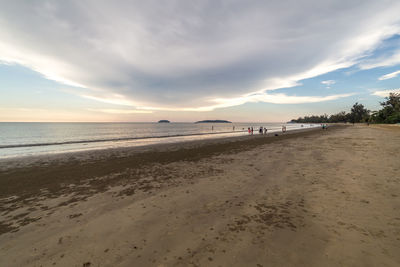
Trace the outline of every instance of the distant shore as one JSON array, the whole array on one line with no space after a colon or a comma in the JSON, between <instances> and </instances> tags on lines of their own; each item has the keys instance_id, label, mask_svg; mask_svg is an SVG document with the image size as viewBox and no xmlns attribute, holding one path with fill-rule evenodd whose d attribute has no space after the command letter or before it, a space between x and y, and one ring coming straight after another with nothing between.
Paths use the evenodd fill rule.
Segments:
<instances>
[{"instance_id":1,"label":"distant shore","mask_svg":"<svg viewBox=\"0 0 400 267\"><path fill-rule=\"evenodd\" d=\"M204 120L195 122L196 123L232 123L231 121L223 120Z\"/></svg>"},{"instance_id":2,"label":"distant shore","mask_svg":"<svg viewBox=\"0 0 400 267\"><path fill-rule=\"evenodd\" d=\"M400 128L356 126L334 126L325 131L319 128L295 131L268 137L260 135L205 140L145 147L138 149L116 149L0 161L0 266L48 265L65 266L133 266L188 266L245 266L292 266L301 263L308 266L345 265L359 266L372 265L398 266L400 262L398 253L400 220L397 208L400 204L399 160L397 156L400 148Z\"/></svg>"}]
</instances>

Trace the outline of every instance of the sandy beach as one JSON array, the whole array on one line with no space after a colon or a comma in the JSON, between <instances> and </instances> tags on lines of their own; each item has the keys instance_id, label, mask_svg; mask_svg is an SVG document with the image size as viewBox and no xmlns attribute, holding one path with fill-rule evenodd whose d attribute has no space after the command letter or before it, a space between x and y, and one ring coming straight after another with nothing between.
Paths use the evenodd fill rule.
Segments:
<instances>
[{"instance_id":1,"label":"sandy beach","mask_svg":"<svg viewBox=\"0 0 400 267\"><path fill-rule=\"evenodd\" d=\"M101 151L16 160L4 160L0 162L0 266L259 266L400 266L400 126L363 125L341 126L303 131L277 136L250 136L139 148Z\"/></svg>"}]
</instances>

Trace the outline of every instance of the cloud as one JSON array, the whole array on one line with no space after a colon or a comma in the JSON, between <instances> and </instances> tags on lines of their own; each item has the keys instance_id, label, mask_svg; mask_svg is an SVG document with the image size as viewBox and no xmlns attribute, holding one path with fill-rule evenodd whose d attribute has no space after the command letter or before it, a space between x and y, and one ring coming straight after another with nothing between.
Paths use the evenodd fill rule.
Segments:
<instances>
[{"instance_id":1,"label":"cloud","mask_svg":"<svg viewBox=\"0 0 400 267\"><path fill-rule=\"evenodd\" d=\"M54 122L56 117L56 121L63 122L72 122L70 121L76 122L83 121L81 122L94 121L104 121L105 118L104 115L96 117L94 116L89 116L81 110L76 111L76 110L53 109L35 108L31 107L11 108L4 108L0 107L0 121L4 122L8 121L11 122L28 122L32 121L37 122Z\"/></svg>"},{"instance_id":2,"label":"cloud","mask_svg":"<svg viewBox=\"0 0 400 267\"><path fill-rule=\"evenodd\" d=\"M371 69L379 67L387 67L394 66L400 64L400 50L398 50L392 53L393 54L383 56L373 59L367 60L359 65L360 69L364 70Z\"/></svg>"},{"instance_id":3,"label":"cloud","mask_svg":"<svg viewBox=\"0 0 400 267\"><path fill-rule=\"evenodd\" d=\"M377 79L381 80L385 80L397 77L400 73L400 70L393 72L382 76Z\"/></svg>"},{"instance_id":4,"label":"cloud","mask_svg":"<svg viewBox=\"0 0 400 267\"><path fill-rule=\"evenodd\" d=\"M127 99L123 96L118 94L114 94L110 95L108 94L104 96L97 96L85 94L77 94L80 96L84 98L90 99L105 103L117 105L130 106L135 106L137 105L133 102Z\"/></svg>"},{"instance_id":5,"label":"cloud","mask_svg":"<svg viewBox=\"0 0 400 267\"><path fill-rule=\"evenodd\" d=\"M216 104L201 107L187 108L188 107L180 108L169 108L147 107L137 107L138 109L149 110L157 110L180 111L211 111L218 108L222 108L236 106L241 105L247 103L251 103L260 102L278 104L293 104L312 103L330 101L351 96L355 94L355 93L342 94L325 96L291 96L284 94L255 93L234 98L222 98L212 99Z\"/></svg>"},{"instance_id":6,"label":"cloud","mask_svg":"<svg viewBox=\"0 0 400 267\"><path fill-rule=\"evenodd\" d=\"M293 97L277 94L271 95L267 91L298 85L300 80L313 77L358 63L384 40L400 32L400 3L394 0L382 1L371 0L360 3L351 1L327 1L309 0L300 2L296 0L255 2L231 1L203 1L194 3L190 1L169 1L161 4L157 1L121 1L117 3L109 1L4 1L0 10L0 61L21 64L42 73L45 77L82 88L78 94L85 97L114 104L166 110L209 110L213 108L251 101L294 101ZM308 100L324 101L324 97L309 96Z\"/></svg>"},{"instance_id":7,"label":"cloud","mask_svg":"<svg viewBox=\"0 0 400 267\"><path fill-rule=\"evenodd\" d=\"M391 89L387 90L375 91L371 94L373 95L383 97L388 97L390 93L400 93L400 88L398 89Z\"/></svg>"},{"instance_id":8,"label":"cloud","mask_svg":"<svg viewBox=\"0 0 400 267\"><path fill-rule=\"evenodd\" d=\"M328 86L335 84L337 82L334 80L324 80L326 81L322 81L321 83Z\"/></svg>"},{"instance_id":9,"label":"cloud","mask_svg":"<svg viewBox=\"0 0 400 267\"><path fill-rule=\"evenodd\" d=\"M329 87L337 82L334 80L326 80L321 82L321 83L327 86L325 87L327 88L331 88Z\"/></svg>"},{"instance_id":10,"label":"cloud","mask_svg":"<svg viewBox=\"0 0 400 267\"><path fill-rule=\"evenodd\" d=\"M152 111L144 110L139 110L133 109L135 110L119 109L96 109L88 108L87 110L95 112L99 112L113 114L145 114L152 113Z\"/></svg>"},{"instance_id":11,"label":"cloud","mask_svg":"<svg viewBox=\"0 0 400 267\"><path fill-rule=\"evenodd\" d=\"M272 94L266 93L262 94L254 94L237 98L229 99L222 98L214 100L220 105L213 108L222 107L238 105L243 104L249 102L262 102L278 104L292 104L311 103L322 102L334 100L341 98L348 97L354 95L354 93L343 94L324 96L290 96L282 93L278 94Z\"/></svg>"}]
</instances>

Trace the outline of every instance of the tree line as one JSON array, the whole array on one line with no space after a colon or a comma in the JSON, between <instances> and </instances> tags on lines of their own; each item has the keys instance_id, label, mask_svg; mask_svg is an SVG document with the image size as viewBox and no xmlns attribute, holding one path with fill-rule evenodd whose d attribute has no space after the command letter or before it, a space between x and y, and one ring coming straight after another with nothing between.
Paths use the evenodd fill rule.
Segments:
<instances>
[{"instance_id":1,"label":"tree line","mask_svg":"<svg viewBox=\"0 0 400 267\"><path fill-rule=\"evenodd\" d=\"M296 123L344 123L348 122L353 123L387 123L389 124L400 123L400 93L390 93L389 97L386 97L384 102L379 102L382 107L379 111L371 111L365 108L363 104L356 103L352 106L351 111L347 113L344 111L328 116L327 114L321 115L320 116L316 115L301 117L297 119L292 119L291 122Z\"/></svg>"}]
</instances>

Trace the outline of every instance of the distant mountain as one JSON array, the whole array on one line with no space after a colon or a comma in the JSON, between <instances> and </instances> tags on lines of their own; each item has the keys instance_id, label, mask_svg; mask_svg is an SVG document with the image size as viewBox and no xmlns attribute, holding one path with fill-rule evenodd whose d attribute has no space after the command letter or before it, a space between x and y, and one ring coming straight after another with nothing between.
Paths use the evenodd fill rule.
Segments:
<instances>
[{"instance_id":1,"label":"distant mountain","mask_svg":"<svg viewBox=\"0 0 400 267\"><path fill-rule=\"evenodd\" d=\"M168 120L159 120L158 123L170 123L170 121Z\"/></svg>"},{"instance_id":2,"label":"distant mountain","mask_svg":"<svg viewBox=\"0 0 400 267\"><path fill-rule=\"evenodd\" d=\"M196 123L232 123L232 122L225 120L204 120L195 122Z\"/></svg>"}]
</instances>

